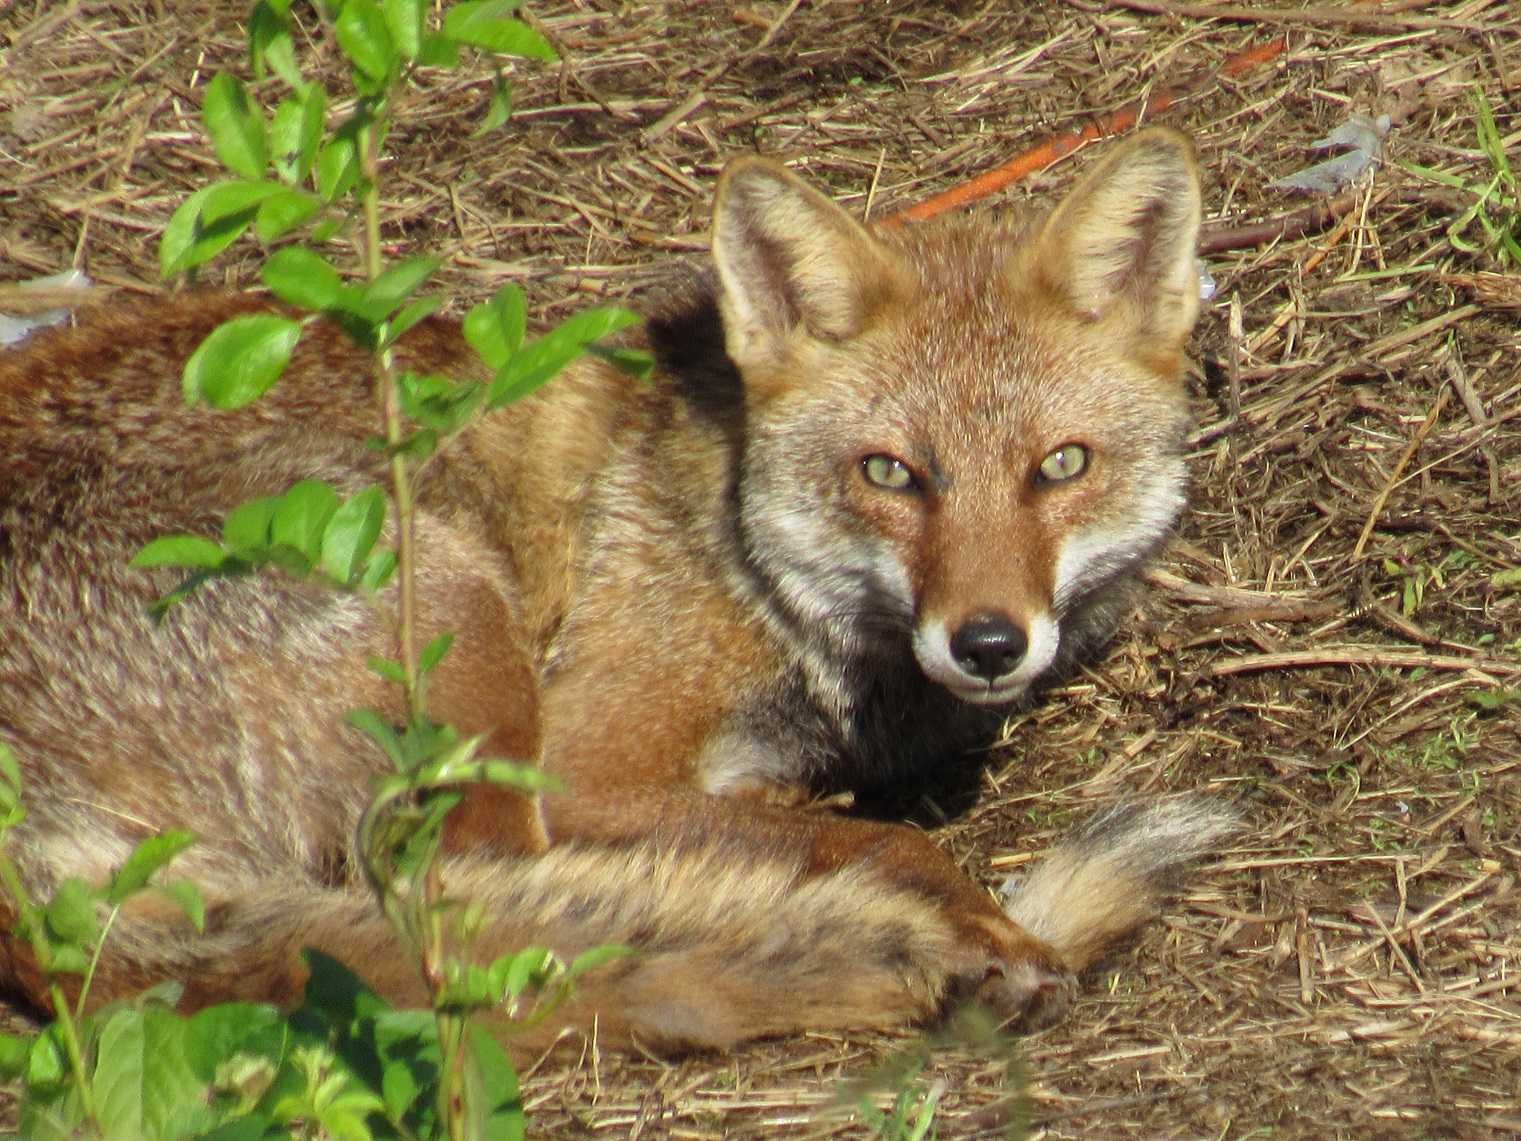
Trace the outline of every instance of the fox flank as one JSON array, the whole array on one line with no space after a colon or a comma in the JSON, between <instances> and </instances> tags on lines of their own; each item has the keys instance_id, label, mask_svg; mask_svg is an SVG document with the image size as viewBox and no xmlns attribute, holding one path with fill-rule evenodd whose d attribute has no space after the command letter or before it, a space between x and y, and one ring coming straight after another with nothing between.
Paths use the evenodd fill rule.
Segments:
<instances>
[{"instance_id":1,"label":"fox flank","mask_svg":"<svg viewBox=\"0 0 1521 1141\"><path fill-rule=\"evenodd\" d=\"M1184 502L1182 349L1198 311L1194 253L1201 210L1192 147L1176 132L1151 128L1118 145L1043 219L950 219L892 230L867 228L781 166L755 157L733 161L716 188L711 265L630 338L658 361L652 381L635 381L590 355L533 395L472 423L423 469L416 488L418 640L454 630L457 643L429 681L430 711L498 756L531 758L565 788L536 797L473 787L449 819L438 873L448 894L480 905L480 957L541 943L568 957L599 943L628 942L636 951L587 973L566 1005L511 1043L535 1050L569 1029L656 1048L723 1047L757 1036L921 1021L966 995L1036 1022L1058 1011L1072 973L1153 912L1180 865L1211 847L1228 824L1208 805L1134 806L1099 818L1051 856L1005 911L918 830L807 806L818 792L907 781L990 739L1004 713L1103 645L1126 610L1137 571L1165 539ZM328 591L275 570L214 580L153 622L148 605L179 583L175 570L131 571L126 562L151 537L180 531L215 536L233 505L320 477L348 495L382 478L367 357L326 319L306 325L285 375L264 398L238 411L186 409L178 380L186 358L220 321L273 307L255 297L197 293L96 308L0 357L0 736L23 765L29 812L12 851L31 890L45 894L69 875L99 880L152 830L188 827L201 837L175 864L206 896L205 933L150 896L134 897L116 919L90 997L105 1002L173 977L188 1007L234 998L295 1002L305 979L304 946L341 958L392 1001L425 1001L424 987L363 883L353 837L382 757L342 717L362 705L403 722L402 697L364 664L395 653L395 587L374 597ZM482 378L456 323L430 317L398 342L399 369ZM41 1005L47 988L3 915L0 970Z\"/></svg>"}]
</instances>

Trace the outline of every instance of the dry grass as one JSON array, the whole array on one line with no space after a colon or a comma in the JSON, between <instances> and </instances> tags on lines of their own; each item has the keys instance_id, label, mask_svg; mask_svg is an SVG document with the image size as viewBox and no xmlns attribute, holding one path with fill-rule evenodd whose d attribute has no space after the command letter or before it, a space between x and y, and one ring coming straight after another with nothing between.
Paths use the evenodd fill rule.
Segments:
<instances>
[{"instance_id":1,"label":"dry grass","mask_svg":"<svg viewBox=\"0 0 1521 1141\"><path fill-rule=\"evenodd\" d=\"M1112 793L1210 787L1241 798L1250 831L1166 918L1089 982L1068 1023L1023 1043L1035 1136L1492 1136L1521 1130L1521 582L1521 383L1517 280L1489 257L1455 249L1447 229L1472 197L1406 171L1405 160L1482 181L1470 90L1484 90L1513 155L1521 132L1521 20L1504 0L1249 9L1149 2L1041 4L757 0L751 5L562 2L534 8L566 62L518 75L516 120L487 139L469 137L489 90L485 77L428 77L406 106L385 207L389 240L447 254L446 284L465 301L517 279L546 318L598 296L627 297L701 248L711 179L726 157L756 148L785 158L859 209L881 215L988 167L1032 142L1281 32L1288 50L1272 65L1215 85L1162 115L1199 140L1213 228L1230 230L1304 206L1267 183L1311 160L1305 146L1354 110L1391 115L1387 164L1354 190L1338 220L1302 236L1212 254L1219 292L1197 332L1195 506L1138 620L1102 662L1009 730L976 807L941 831L945 843L990 880L1052 840L1071 817ZM211 71L242 66L238 0L20 0L0 20L0 281L80 266L111 287L155 291L155 238L175 203L214 169L194 114ZM908 1037L813 1037L673 1063L609 1056L535 1070L525 1088L540 1136L743 1137L860 1135L863 1126L817 1113L841 1077L869 1072ZM997 1135L1012 1096L1001 1059L965 1049L940 1052L926 1078L943 1083L941 1137ZM1083 155L1012 189L1014 199L1066 182ZM255 251L237 246L213 273L247 284Z\"/></svg>"}]
</instances>

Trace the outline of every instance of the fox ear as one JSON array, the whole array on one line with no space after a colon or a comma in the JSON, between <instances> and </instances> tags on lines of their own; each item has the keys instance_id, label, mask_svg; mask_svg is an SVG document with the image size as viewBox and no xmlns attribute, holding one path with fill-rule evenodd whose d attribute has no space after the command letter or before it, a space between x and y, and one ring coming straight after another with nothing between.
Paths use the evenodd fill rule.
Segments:
<instances>
[{"instance_id":1,"label":"fox ear","mask_svg":"<svg viewBox=\"0 0 1521 1141\"><path fill-rule=\"evenodd\" d=\"M894 256L842 209L779 164L749 156L728 164L718 184L712 231L712 252L721 287L720 296L728 354L740 368L777 359L784 342L797 330L827 342L851 338L891 293L899 273Z\"/></svg>"},{"instance_id":2,"label":"fox ear","mask_svg":"<svg viewBox=\"0 0 1521 1141\"><path fill-rule=\"evenodd\" d=\"M1044 223L1035 241L1036 271L1081 317L1116 322L1118 333L1176 350L1193 326L1199 305L1196 251L1201 211L1196 162L1192 142L1175 130L1156 128L1138 133L1084 177Z\"/></svg>"}]
</instances>

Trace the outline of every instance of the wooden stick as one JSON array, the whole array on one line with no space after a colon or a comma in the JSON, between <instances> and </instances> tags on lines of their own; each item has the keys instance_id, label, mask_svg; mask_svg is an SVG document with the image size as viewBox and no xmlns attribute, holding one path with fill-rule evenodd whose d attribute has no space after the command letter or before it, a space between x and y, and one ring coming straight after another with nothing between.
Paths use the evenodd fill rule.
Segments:
<instances>
[{"instance_id":1,"label":"wooden stick","mask_svg":"<svg viewBox=\"0 0 1521 1141\"><path fill-rule=\"evenodd\" d=\"M1358 665L1401 669L1466 670L1507 675L1521 674L1521 661L1506 661L1352 646L1303 651L1290 651L1247 655L1216 661L1203 671L1205 676L1216 677L1263 670Z\"/></svg>"},{"instance_id":2,"label":"wooden stick","mask_svg":"<svg viewBox=\"0 0 1521 1141\"><path fill-rule=\"evenodd\" d=\"M1414 454L1429 433L1446 404L1452 390L1444 386L1420 426L1399 457L1393 470L1376 497L1351 555L1351 562L1359 561L1386 502Z\"/></svg>"},{"instance_id":3,"label":"wooden stick","mask_svg":"<svg viewBox=\"0 0 1521 1141\"><path fill-rule=\"evenodd\" d=\"M1216 78L1234 76L1263 65L1280 55L1288 45L1285 37L1280 36L1229 56L1215 72L1200 72L1174 86L1155 88L1149 95L1089 121L1082 128L1051 137L1043 143L979 175L883 219L885 225L896 226L908 221L919 221L983 198L1068 156L1092 141L1124 131L1175 104L1181 99L1204 89Z\"/></svg>"},{"instance_id":4,"label":"wooden stick","mask_svg":"<svg viewBox=\"0 0 1521 1141\"><path fill-rule=\"evenodd\" d=\"M1355 190L1263 222L1224 229L1207 230L1200 238L1198 252L1203 256L1222 251L1253 247L1277 240L1293 240L1311 231L1320 229L1353 209L1362 195Z\"/></svg>"},{"instance_id":5,"label":"wooden stick","mask_svg":"<svg viewBox=\"0 0 1521 1141\"><path fill-rule=\"evenodd\" d=\"M1493 25L1455 19L1321 6L1298 9L1225 4L1188 3L1171 0L1109 0L1109 6L1192 19L1215 19L1237 22L1358 28L1387 33L1405 30L1456 29L1463 30L1493 30Z\"/></svg>"}]
</instances>

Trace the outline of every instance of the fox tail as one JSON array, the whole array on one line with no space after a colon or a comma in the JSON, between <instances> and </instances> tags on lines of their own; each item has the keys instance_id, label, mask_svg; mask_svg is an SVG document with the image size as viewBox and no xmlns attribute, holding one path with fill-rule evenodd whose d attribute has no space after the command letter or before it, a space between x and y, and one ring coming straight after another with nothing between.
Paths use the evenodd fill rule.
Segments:
<instances>
[{"instance_id":1,"label":"fox tail","mask_svg":"<svg viewBox=\"0 0 1521 1141\"><path fill-rule=\"evenodd\" d=\"M1073 974L1082 971L1117 941L1156 916L1167 897L1179 887L1184 872L1239 827L1235 812L1208 797L1182 796L1151 804L1121 803L1101 811L1065 839L1028 874L1003 885L1004 910L1020 926L1055 949Z\"/></svg>"}]
</instances>

